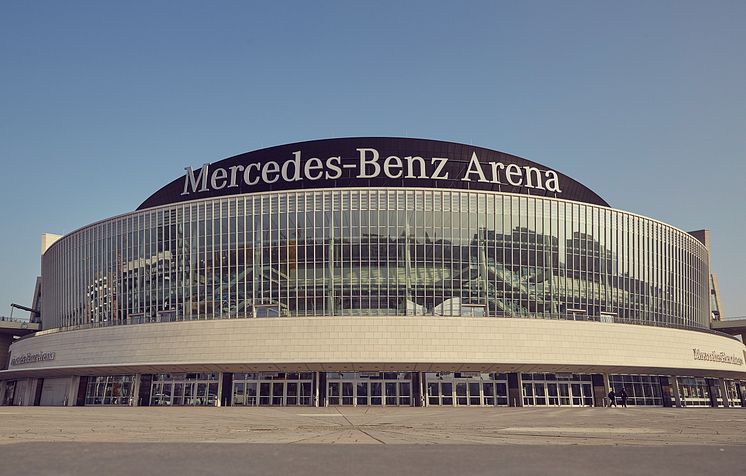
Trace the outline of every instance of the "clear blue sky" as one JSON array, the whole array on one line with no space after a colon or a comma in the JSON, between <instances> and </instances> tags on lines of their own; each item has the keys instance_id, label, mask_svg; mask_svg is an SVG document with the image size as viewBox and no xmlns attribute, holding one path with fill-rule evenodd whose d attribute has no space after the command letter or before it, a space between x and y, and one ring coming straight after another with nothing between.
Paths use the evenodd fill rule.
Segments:
<instances>
[{"instance_id":1,"label":"clear blue sky","mask_svg":"<svg viewBox=\"0 0 746 476\"><path fill-rule=\"evenodd\" d=\"M710 228L713 234L713 270L719 274L726 316L746 315L746 211L746 2L742 1L673 1L424 2L144 2L8 1L0 3L0 210L3 230L0 236L0 314L9 314L11 301L30 304L35 277L39 272L41 232L66 233L94 221L135 209L152 192L183 173L184 165L198 165L266 146L317 138L362 135L411 136L465 142L512 153L552 167L585 183L617 208L644 214L687 230Z\"/></svg>"}]
</instances>

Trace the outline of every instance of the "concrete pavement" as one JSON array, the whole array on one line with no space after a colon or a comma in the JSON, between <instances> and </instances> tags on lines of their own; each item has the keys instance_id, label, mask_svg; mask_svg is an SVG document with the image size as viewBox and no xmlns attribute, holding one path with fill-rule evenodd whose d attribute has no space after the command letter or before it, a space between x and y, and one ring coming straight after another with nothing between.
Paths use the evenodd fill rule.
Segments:
<instances>
[{"instance_id":1,"label":"concrete pavement","mask_svg":"<svg viewBox=\"0 0 746 476\"><path fill-rule=\"evenodd\" d=\"M584 408L379 408L367 407L218 408L152 407L148 408L88 407L57 408L53 407L0 407L0 445L19 442L160 442L189 443L212 442L241 443L291 443L424 444L443 444L640 445L650 446L673 445L746 445L746 409Z\"/></svg>"},{"instance_id":2,"label":"concrete pavement","mask_svg":"<svg viewBox=\"0 0 746 476\"><path fill-rule=\"evenodd\" d=\"M621 474L700 475L718 471L746 475L746 409L586 408L192 408L0 407L0 474L210 474L333 474L380 475L391 471L410 474Z\"/></svg>"}]
</instances>

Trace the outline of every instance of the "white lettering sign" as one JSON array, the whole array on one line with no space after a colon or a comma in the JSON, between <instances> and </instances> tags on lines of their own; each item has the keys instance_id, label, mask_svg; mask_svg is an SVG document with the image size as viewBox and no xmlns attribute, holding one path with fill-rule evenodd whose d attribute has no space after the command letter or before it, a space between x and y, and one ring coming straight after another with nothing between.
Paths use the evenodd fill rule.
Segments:
<instances>
[{"instance_id":1,"label":"white lettering sign","mask_svg":"<svg viewBox=\"0 0 746 476\"><path fill-rule=\"evenodd\" d=\"M197 171L187 166L182 195L238 187L242 184L253 186L260 183L271 184L281 181L287 183L303 181L334 180L341 178L345 169L353 169L353 177L359 179L375 179L380 177L391 179L453 180L520 187L561 193L558 174L552 170L541 170L537 167L490 161L481 163L476 152L472 153L462 177L450 177L447 169L448 157L400 156L394 155L382 156L376 148L356 148L357 158L343 163L342 156L321 157L304 157L301 150L293 152L291 158L283 162L273 161L230 166L226 169L220 167L210 168L210 164L205 164Z\"/></svg>"},{"instance_id":2,"label":"white lettering sign","mask_svg":"<svg viewBox=\"0 0 746 476\"><path fill-rule=\"evenodd\" d=\"M711 351L711 352L702 351L697 348L693 349L693 355L695 360L709 361L713 362L717 362L736 365L744 365L744 359L736 355L729 355L724 352Z\"/></svg>"},{"instance_id":3,"label":"white lettering sign","mask_svg":"<svg viewBox=\"0 0 746 476\"><path fill-rule=\"evenodd\" d=\"M10 364L12 366L27 364L46 361L50 361L55 359L55 352L37 352L35 353L28 353L12 358Z\"/></svg>"}]
</instances>

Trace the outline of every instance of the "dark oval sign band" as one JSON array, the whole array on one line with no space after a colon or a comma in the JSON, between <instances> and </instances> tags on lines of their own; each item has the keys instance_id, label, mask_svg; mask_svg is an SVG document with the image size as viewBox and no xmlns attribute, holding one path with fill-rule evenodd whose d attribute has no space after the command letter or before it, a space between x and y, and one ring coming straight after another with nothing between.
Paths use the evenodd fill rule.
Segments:
<instances>
[{"instance_id":1,"label":"dark oval sign band","mask_svg":"<svg viewBox=\"0 0 746 476\"><path fill-rule=\"evenodd\" d=\"M200 199L257 192L306 189L366 187L383 188L408 187L496 191L538 196L547 196L609 207L608 203L593 191L573 179L537 163L516 156L471 145L433 140L402 138L362 137L318 140L277 146L237 155L211 164L185 168L185 174L157 191L139 206L138 210L169 204Z\"/></svg>"}]
</instances>

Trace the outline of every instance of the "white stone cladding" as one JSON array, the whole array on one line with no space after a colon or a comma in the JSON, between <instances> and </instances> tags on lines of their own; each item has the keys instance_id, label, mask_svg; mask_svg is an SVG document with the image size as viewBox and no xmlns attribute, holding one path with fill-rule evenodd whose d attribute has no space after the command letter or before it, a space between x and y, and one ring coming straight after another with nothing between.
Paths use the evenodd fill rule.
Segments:
<instances>
[{"instance_id":1,"label":"white stone cladding","mask_svg":"<svg viewBox=\"0 0 746 476\"><path fill-rule=\"evenodd\" d=\"M737 340L705 332L620 324L533 319L414 317L316 317L312 318L287 318L215 320L118 326L61 332L23 339L11 346L11 357L27 353L55 352L55 360L17 365L0 374L0 379L38 376L180 371L204 369L235 371L242 369L265 370L356 370L485 371L624 372L740 378L746 377L746 365L694 359L694 350L722 352L743 359L746 348Z\"/></svg>"}]
</instances>

